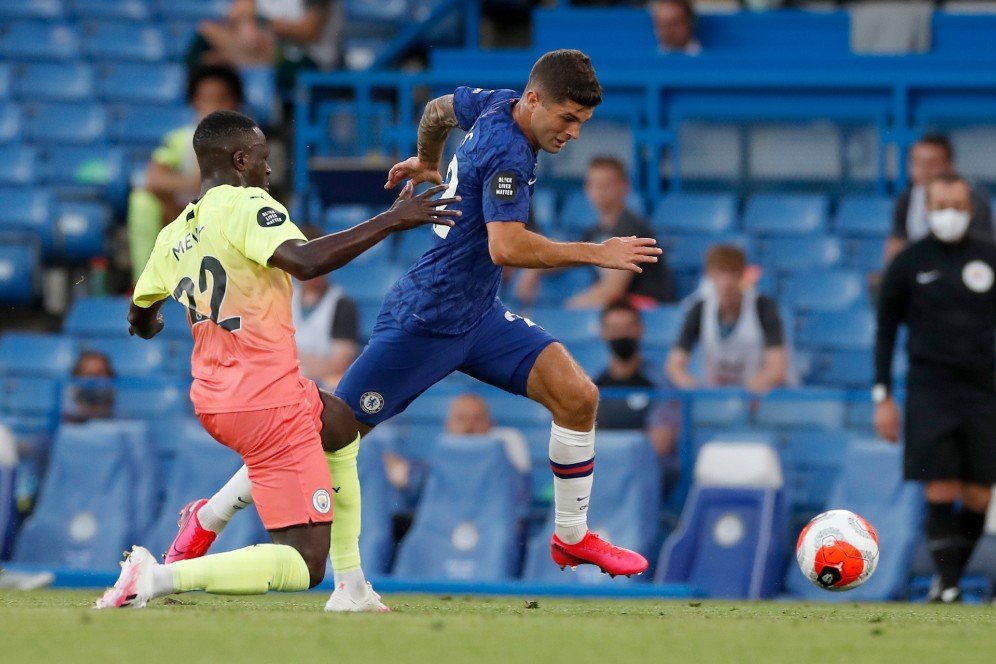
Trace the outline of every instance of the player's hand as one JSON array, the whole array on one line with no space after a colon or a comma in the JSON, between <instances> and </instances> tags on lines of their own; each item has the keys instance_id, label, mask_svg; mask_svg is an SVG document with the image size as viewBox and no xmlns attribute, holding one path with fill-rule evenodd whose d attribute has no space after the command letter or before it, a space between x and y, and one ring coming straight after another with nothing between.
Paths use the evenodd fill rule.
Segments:
<instances>
[{"instance_id":1,"label":"player's hand","mask_svg":"<svg viewBox=\"0 0 996 664\"><path fill-rule=\"evenodd\" d=\"M874 428L877 435L886 440L892 442L898 442L900 431L900 415L898 407L893 399L890 397L876 405L874 413Z\"/></svg>"},{"instance_id":2,"label":"player's hand","mask_svg":"<svg viewBox=\"0 0 996 664\"><path fill-rule=\"evenodd\" d=\"M152 338L164 329L164 318L162 312L157 312L155 317L152 321L149 328L141 331L135 328L134 325L129 325L128 331L131 336L137 335L145 339L150 339Z\"/></svg>"},{"instance_id":3,"label":"player's hand","mask_svg":"<svg viewBox=\"0 0 996 664\"><path fill-rule=\"evenodd\" d=\"M417 157L411 157L396 164L390 169L387 181L384 186L385 189L392 189L405 180L411 180L415 185L427 182L436 185L441 184L443 179L439 171L439 164L425 164Z\"/></svg>"},{"instance_id":4,"label":"player's hand","mask_svg":"<svg viewBox=\"0 0 996 664\"><path fill-rule=\"evenodd\" d=\"M631 236L629 237L616 237L610 238L599 245L600 249L597 265L604 268L626 270L636 273L642 273L641 264L656 263L663 251L656 246L657 242L654 238L639 238Z\"/></svg>"},{"instance_id":5,"label":"player's hand","mask_svg":"<svg viewBox=\"0 0 996 664\"><path fill-rule=\"evenodd\" d=\"M453 227L455 220L463 214L460 210L437 209L441 207L457 203L462 199L458 196L449 198L433 199L431 198L446 189L446 185L437 185L416 196L411 196L410 190L406 199L404 190L392 208L385 213L391 218L391 229L401 231L429 224L435 224Z\"/></svg>"}]
</instances>

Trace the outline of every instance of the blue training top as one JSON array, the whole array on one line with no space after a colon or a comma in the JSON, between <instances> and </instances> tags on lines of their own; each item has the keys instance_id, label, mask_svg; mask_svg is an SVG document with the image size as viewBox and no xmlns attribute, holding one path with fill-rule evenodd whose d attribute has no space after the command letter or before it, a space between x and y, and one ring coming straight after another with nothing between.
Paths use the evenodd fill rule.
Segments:
<instances>
[{"instance_id":1,"label":"blue training top","mask_svg":"<svg viewBox=\"0 0 996 664\"><path fill-rule=\"evenodd\" d=\"M432 226L435 237L433 245L390 290L384 304L407 332L457 336L473 328L490 308L502 305L497 295L503 269L491 261L486 224L500 222L527 222L529 213L529 202L535 181L536 153L513 118L513 109L520 96L516 91L460 87L454 91L454 107L460 128L468 132L449 165L446 178L448 186L442 197L462 196L457 206L462 212L454 227Z\"/></svg>"}]
</instances>

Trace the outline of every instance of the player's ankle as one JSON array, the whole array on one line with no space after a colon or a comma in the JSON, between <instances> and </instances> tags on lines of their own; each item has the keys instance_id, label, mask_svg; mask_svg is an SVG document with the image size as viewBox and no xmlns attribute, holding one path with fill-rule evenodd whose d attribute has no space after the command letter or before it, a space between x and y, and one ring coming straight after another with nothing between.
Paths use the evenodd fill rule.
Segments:
<instances>
[{"instance_id":1,"label":"player's ankle","mask_svg":"<svg viewBox=\"0 0 996 664\"><path fill-rule=\"evenodd\" d=\"M588 529L585 523L580 525L571 525L567 526L557 525L555 528L555 532L558 538L565 544L575 544L581 541L587 533Z\"/></svg>"}]
</instances>

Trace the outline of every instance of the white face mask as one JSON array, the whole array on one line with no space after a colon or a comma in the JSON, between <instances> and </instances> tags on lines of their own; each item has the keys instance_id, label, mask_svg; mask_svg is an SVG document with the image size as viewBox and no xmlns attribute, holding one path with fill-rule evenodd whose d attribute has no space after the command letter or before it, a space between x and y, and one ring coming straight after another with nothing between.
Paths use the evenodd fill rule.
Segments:
<instances>
[{"instance_id":1,"label":"white face mask","mask_svg":"<svg viewBox=\"0 0 996 664\"><path fill-rule=\"evenodd\" d=\"M927 219L930 230L941 242L952 243L960 241L966 234L970 221L970 216L968 212L950 208L928 212Z\"/></svg>"}]
</instances>

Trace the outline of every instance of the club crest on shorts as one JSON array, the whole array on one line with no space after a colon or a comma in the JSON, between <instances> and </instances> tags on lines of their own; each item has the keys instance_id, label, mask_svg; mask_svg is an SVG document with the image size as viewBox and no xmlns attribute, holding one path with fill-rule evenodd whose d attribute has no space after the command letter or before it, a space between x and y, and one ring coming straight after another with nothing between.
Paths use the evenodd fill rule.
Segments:
<instances>
[{"instance_id":1,"label":"club crest on shorts","mask_svg":"<svg viewBox=\"0 0 996 664\"><path fill-rule=\"evenodd\" d=\"M983 261L975 260L966 264L963 270L962 275L963 280L967 287L974 292L979 293L984 293L989 291L993 285L994 281L994 273L992 268Z\"/></svg>"},{"instance_id":2,"label":"club crest on shorts","mask_svg":"<svg viewBox=\"0 0 996 664\"><path fill-rule=\"evenodd\" d=\"M317 489L313 495L313 505L317 511L323 514L327 514L331 510L332 503L330 495L328 491L324 489Z\"/></svg>"},{"instance_id":3,"label":"club crest on shorts","mask_svg":"<svg viewBox=\"0 0 996 664\"><path fill-rule=\"evenodd\" d=\"M360 406L365 413L371 414L375 414L382 410L385 404L384 399L380 393L371 391L362 394L360 398Z\"/></svg>"}]
</instances>

